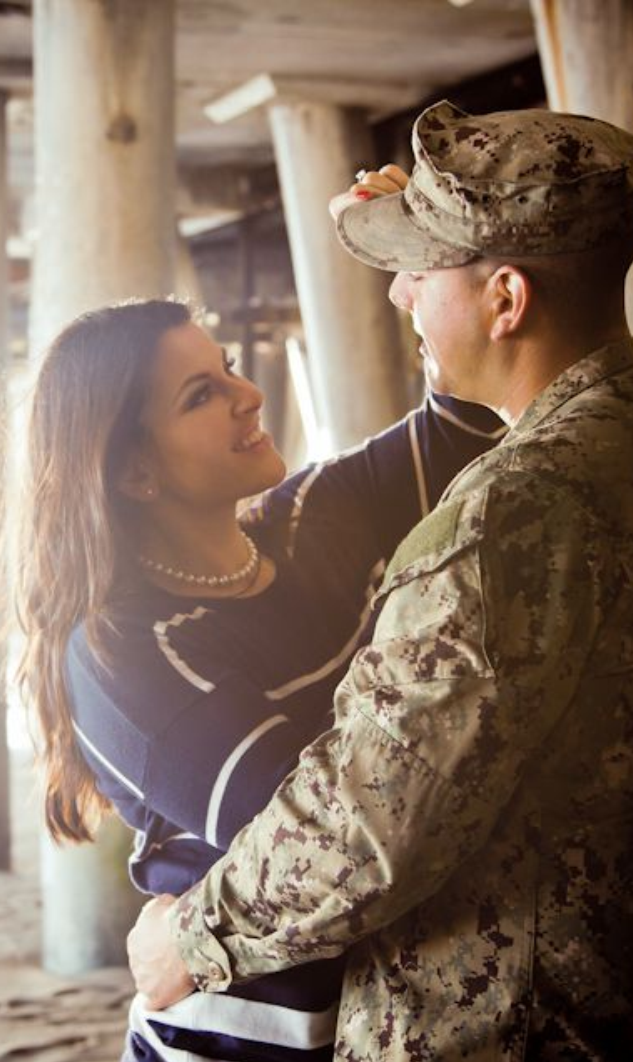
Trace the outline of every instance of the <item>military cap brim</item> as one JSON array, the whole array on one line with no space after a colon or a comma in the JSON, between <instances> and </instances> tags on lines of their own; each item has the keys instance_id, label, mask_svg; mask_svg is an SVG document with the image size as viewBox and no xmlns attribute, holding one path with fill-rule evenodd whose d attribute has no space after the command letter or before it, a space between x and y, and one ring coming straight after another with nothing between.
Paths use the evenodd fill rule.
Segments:
<instances>
[{"instance_id":1,"label":"military cap brim","mask_svg":"<svg viewBox=\"0 0 633 1062\"><path fill-rule=\"evenodd\" d=\"M460 247L439 240L412 215L402 192L353 205L342 211L337 220L337 229L340 240L351 254L365 264L388 271L399 272L412 272L438 268L448 268L465 264L478 256L478 251L471 247Z\"/></svg>"}]
</instances>

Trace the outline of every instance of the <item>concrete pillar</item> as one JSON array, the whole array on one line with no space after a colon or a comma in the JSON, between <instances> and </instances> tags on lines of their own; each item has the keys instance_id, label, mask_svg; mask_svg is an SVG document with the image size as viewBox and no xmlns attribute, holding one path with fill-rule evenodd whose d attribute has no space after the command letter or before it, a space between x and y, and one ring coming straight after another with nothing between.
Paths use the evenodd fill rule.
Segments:
<instances>
[{"instance_id":1,"label":"concrete pillar","mask_svg":"<svg viewBox=\"0 0 633 1062\"><path fill-rule=\"evenodd\" d=\"M189 300L199 306L204 305L204 298L200 281L189 245L186 239L177 232L176 237L176 255L175 262L174 291L178 298Z\"/></svg>"},{"instance_id":2,"label":"concrete pillar","mask_svg":"<svg viewBox=\"0 0 633 1062\"><path fill-rule=\"evenodd\" d=\"M406 408L402 354L395 312L387 300L388 276L354 260L339 244L328 211L328 200L352 183L355 170L372 165L374 152L363 113L323 103L278 101L268 107L301 311L319 412L330 434L333 450L352 445L396 419Z\"/></svg>"},{"instance_id":3,"label":"concrete pillar","mask_svg":"<svg viewBox=\"0 0 633 1062\"><path fill-rule=\"evenodd\" d=\"M35 152L38 239L34 267L31 348L34 354L68 320L85 309L130 295L155 296L172 291L175 251L174 154L173 0L34 0Z\"/></svg>"},{"instance_id":4,"label":"concrete pillar","mask_svg":"<svg viewBox=\"0 0 633 1062\"><path fill-rule=\"evenodd\" d=\"M606 120L633 131L633 92L631 87L630 66L633 49L633 4L628 0L531 0L543 73L550 107L554 110L575 112Z\"/></svg>"},{"instance_id":5,"label":"concrete pillar","mask_svg":"<svg viewBox=\"0 0 633 1062\"><path fill-rule=\"evenodd\" d=\"M549 105L553 110L584 114L612 122L633 132L633 96L630 67L633 50L633 3L629 0L531 0L537 38ZM625 298L629 328L633 330L633 272L630 271L625 291Z\"/></svg>"},{"instance_id":6,"label":"concrete pillar","mask_svg":"<svg viewBox=\"0 0 633 1062\"><path fill-rule=\"evenodd\" d=\"M64 323L83 310L132 295L157 296L172 291L175 235L174 196L174 145L173 0L34 0L35 140L38 239L34 267L31 349L35 356ZM43 960L48 969L74 975L88 968L125 961L124 936L138 909L138 898L127 881L125 859L130 843L130 833L112 819L100 834L97 844L57 848L45 840L42 848L44 925Z\"/></svg>"},{"instance_id":7,"label":"concrete pillar","mask_svg":"<svg viewBox=\"0 0 633 1062\"><path fill-rule=\"evenodd\" d=\"M8 206L6 112L7 95L0 90L0 493L0 510L4 510L5 496L6 439L8 371L8 268L6 251ZM6 637L0 636L0 870L10 870L10 802L9 755L7 739L7 682ZM6 601L8 596L6 558L3 550L0 556L0 596Z\"/></svg>"}]
</instances>

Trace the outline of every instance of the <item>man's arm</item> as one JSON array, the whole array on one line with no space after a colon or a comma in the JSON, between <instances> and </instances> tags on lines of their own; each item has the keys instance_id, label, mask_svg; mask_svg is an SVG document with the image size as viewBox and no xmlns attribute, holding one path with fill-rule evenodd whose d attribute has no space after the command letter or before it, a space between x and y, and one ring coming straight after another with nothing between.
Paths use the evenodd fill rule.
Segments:
<instances>
[{"instance_id":1,"label":"man's arm","mask_svg":"<svg viewBox=\"0 0 633 1062\"><path fill-rule=\"evenodd\" d=\"M174 923L182 958L199 987L209 990L313 959L333 956L435 893L460 863L482 846L513 793L525 767L570 704L598 623L589 530L569 498L530 477L516 474L503 486L454 499L426 520L398 552L405 571L395 576L372 644L359 653L337 695L338 725L304 751L298 769L283 783L266 809L238 835L227 856L177 906Z\"/></svg>"}]
</instances>

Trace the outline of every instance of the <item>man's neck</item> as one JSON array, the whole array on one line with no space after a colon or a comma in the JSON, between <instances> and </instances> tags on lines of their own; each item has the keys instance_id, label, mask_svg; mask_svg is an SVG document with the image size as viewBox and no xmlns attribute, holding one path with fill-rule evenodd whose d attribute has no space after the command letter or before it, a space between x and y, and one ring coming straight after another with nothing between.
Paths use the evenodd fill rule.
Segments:
<instances>
[{"instance_id":1,"label":"man's neck","mask_svg":"<svg viewBox=\"0 0 633 1062\"><path fill-rule=\"evenodd\" d=\"M565 343L553 340L547 346L540 344L525 344L515 357L512 369L505 382L505 386L493 410L510 426L516 424L530 404L561 374L594 351L629 336L627 327L600 332L593 337L585 337L582 343Z\"/></svg>"}]
</instances>

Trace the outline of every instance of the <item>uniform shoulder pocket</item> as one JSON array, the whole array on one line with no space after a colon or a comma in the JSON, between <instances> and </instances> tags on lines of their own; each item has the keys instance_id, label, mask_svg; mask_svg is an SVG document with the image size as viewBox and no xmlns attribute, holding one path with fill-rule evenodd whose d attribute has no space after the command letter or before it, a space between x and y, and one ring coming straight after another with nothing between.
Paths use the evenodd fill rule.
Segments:
<instances>
[{"instance_id":1,"label":"uniform shoulder pocket","mask_svg":"<svg viewBox=\"0 0 633 1062\"><path fill-rule=\"evenodd\" d=\"M484 516L488 489L471 494L452 497L419 522L398 547L387 568L383 582L376 597L376 602L394 589L427 572L438 570L459 553L471 547L483 538Z\"/></svg>"}]
</instances>

